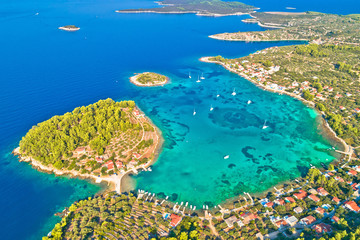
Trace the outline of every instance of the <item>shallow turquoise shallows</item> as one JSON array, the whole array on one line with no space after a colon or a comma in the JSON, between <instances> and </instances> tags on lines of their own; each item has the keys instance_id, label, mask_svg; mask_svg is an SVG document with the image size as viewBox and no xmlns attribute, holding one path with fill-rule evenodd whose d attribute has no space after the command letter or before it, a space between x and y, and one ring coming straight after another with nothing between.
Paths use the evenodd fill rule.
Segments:
<instances>
[{"instance_id":1,"label":"shallow turquoise shallows","mask_svg":"<svg viewBox=\"0 0 360 240\"><path fill-rule=\"evenodd\" d=\"M310 164L329 163L334 156L327 149L333 145L320 131L313 111L289 97L265 92L243 79L213 64L199 63L199 57L219 54L229 57L243 56L267 47L293 44L288 42L276 43L255 43L227 42L208 39L208 35L223 32L262 30L259 26L240 22L248 16L233 16L218 18L201 17L193 15L117 14L115 9L157 6L152 0L0 0L0 25L1 29L0 48L0 219L1 239L38 239L47 234L60 219L53 214L77 200L91 196L104 188L81 180L60 177L38 172L25 163L19 163L11 153L23 136L32 126L57 114L62 114L79 106L89 104L108 97L118 100L133 98L162 131L165 139L164 149L152 172L142 173L133 178L139 188L154 192L167 194L175 201L187 201L200 206L206 202L211 206L244 191L254 193L268 189L277 183L298 176ZM293 1L276 1L270 6L266 1L258 0L259 6L269 10L286 10L285 7L296 7L299 11L310 10L352 14L353 4L333 4L313 5L324 1L297 0ZM171 79L171 84L158 88L138 88L129 83L129 78L134 72L153 71L168 75ZM80 31L71 33L56 29L67 24L74 24L80 27ZM200 83L194 83L203 72L205 79ZM265 131L261 129L266 119L268 127ZM231 96L234 87L237 95ZM193 79L187 78L190 71ZM247 106L248 99L254 102ZM215 110L210 112L211 104ZM193 116L194 108L197 113Z\"/></svg>"},{"instance_id":2,"label":"shallow turquoise shallows","mask_svg":"<svg viewBox=\"0 0 360 240\"><path fill-rule=\"evenodd\" d=\"M244 192L257 193L268 189L280 182L297 177L306 171L310 164L318 165L322 162L327 163L334 159L333 151L327 140L320 134L319 121L316 112L303 105L300 101L295 100L288 96L279 95L261 90L246 80L226 71L219 66L194 62L195 69L183 69L184 75L191 70L195 78L202 70L206 79L198 83L193 79L173 77L173 81L171 85L154 89L142 89L139 104L162 130L165 140L164 149L158 161L152 168L153 172L144 172L136 176L137 188L156 193L163 193L171 197L175 202L187 201L200 207L204 204L212 206ZM268 128L263 129L264 123ZM236 95L231 94L235 91Z\"/></svg>"}]
</instances>

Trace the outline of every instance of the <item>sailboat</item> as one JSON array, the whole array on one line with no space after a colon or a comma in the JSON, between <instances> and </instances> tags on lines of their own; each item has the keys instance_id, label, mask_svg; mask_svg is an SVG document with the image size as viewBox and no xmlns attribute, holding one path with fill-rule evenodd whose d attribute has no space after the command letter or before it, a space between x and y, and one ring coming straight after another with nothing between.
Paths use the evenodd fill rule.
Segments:
<instances>
[{"instance_id":1,"label":"sailboat","mask_svg":"<svg viewBox=\"0 0 360 240\"><path fill-rule=\"evenodd\" d=\"M252 102L253 101L249 100L248 99L247 104L251 104Z\"/></svg>"},{"instance_id":2,"label":"sailboat","mask_svg":"<svg viewBox=\"0 0 360 240\"><path fill-rule=\"evenodd\" d=\"M210 111L213 111L214 108L212 106L211 104Z\"/></svg>"},{"instance_id":3,"label":"sailboat","mask_svg":"<svg viewBox=\"0 0 360 240\"><path fill-rule=\"evenodd\" d=\"M263 129L265 129L269 127L269 126L266 125L266 119L262 128Z\"/></svg>"},{"instance_id":4,"label":"sailboat","mask_svg":"<svg viewBox=\"0 0 360 240\"><path fill-rule=\"evenodd\" d=\"M191 73L189 71L189 79L191 79Z\"/></svg>"},{"instance_id":5,"label":"sailboat","mask_svg":"<svg viewBox=\"0 0 360 240\"><path fill-rule=\"evenodd\" d=\"M193 115L194 117L196 114L196 112L194 108Z\"/></svg>"},{"instance_id":6,"label":"sailboat","mask_svg":"<svg viewBox=\"0 0 360 240\"><path fill-rule=\"evenodd\" d=\"M202 81L200 80L198 75L198 80L195 82L200 83Z\"/></svg>"},{"instance_id":7,"label":"sailboat","mask_svg":"<svg viewBox=\"0 0 360 240\"><path fill-rule=\"evenodd\" d=\"M236 92L234 87L232 94L230 95L235 96L236 94Z\"/></svg>"},{"instance_id":8,"label":"sailboat","mask_svg":"<svg viewBox=\"0 0 360 240\"><path fill-rule=\"evenodd\" d=\"M203 72L200 78L200 79L204 80L206 78L203 76Z\"/></svg>"}]
</instances>

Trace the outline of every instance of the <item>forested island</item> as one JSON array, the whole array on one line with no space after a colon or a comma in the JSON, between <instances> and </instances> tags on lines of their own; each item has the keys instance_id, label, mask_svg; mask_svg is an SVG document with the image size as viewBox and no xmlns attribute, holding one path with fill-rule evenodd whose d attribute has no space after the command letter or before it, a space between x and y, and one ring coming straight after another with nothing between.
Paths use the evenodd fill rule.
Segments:
<instances>
[{"instance_id":1,"label":"forested island","mask_svg":"<svg viewBox=\"0 0 360 240\"><path fill-rule=\"evenodd\" d=\"M48 120L38 124L30 129L20 142L20 147L14 151L20 155L22 161L27 161L42 170L54 172L57 174L69 174L100 179L109 180L108 176L115 175L114 181L125 173L138 168L146 168L155 157L155 153L160 145L160 134L153 124L138 109L133 101L126 101L116 102L110 99L106 99L90 105L76 108L72 111L59 116L55 116Z\"/></svg>"},{"instance_id":2,"label":"forested island","mask_svg":"<svg viewBox=\"0 0 360 240\"><path fill-rule=\"evenodd\" d=\"M157 73L149 72L143 72L145 73L136 74L136 75L131 77L129 81L138 86L144 86L148 87L155 86L161 86L165 84L169 81L169 78L163 75Z\"/></svg>"},{"instance_id":3,"label":"forested island","mask_svg":"<svg viewBox=\"0 0 360 240\"><path fill-rule=\"evenodd\" d=\"M261 26L268 28L278 28L280 29L262 31L242 32L216 34L209 37L221 40L240 41L270 41L297 40L312 41L318 43L360 45L360 15L358 14L345 15L327 14L315 12L294 13L278 12L254 12L249 15L253 18L243 20L244 22L251 23L257 23Z\"/></svg>"},{"instance_id":4,"label":"forested island","mask_svg":"<svg viewBox=\"0 0 360 240\"><path fill-rule=\"evenodd\" d=\"M145 12L160 13L173 13L177 14L188 13L196 13L197 15L210 16L216 16L235 15L246 14L254 11L256 8L252 6L239 2L233 1L209 0L205 1L197 0L166 0L157 2L158 4L164 6L159 8L154 8L142 9L144 8L136 9L129 9L119 10L115 12L122 13L141 13Z\"/></svg>"},{"instance_id":5,"label":"forested island","mask_svg":"<svg viewBox=\"0 0 360 240\"><path fill-rule=\"evenodd\" d=\"M64 26L58 28L61 30L70 31L76 31L80 30L80 28L74 25L68 25Z\"/></svg>"}]
</instances>

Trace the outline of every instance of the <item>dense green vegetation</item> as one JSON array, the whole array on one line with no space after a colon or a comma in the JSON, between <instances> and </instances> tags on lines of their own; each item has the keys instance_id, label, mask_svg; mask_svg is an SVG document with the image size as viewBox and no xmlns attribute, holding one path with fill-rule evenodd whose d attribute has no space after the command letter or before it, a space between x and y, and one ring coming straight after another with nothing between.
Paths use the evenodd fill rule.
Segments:
<instances>
[{"instance_id":1,"label":"dense green vegetation","mask_svg":"<svg viewBox=\"0 0 360 240\"><path fill-rule=\"evenodd\" d=\"M78 27L74 25L67 25L65 26L64 27L64 28L75 29L79 28Z\"/></svg>"},{"instance_id":2,"label":"dense green vegetation","mask_svg":"<svg viewBox=\"0 0 360 240\"><path fill-rule=\"evenodd\" d=\"M253 7L240 2L232 1L210 0L203 1L201 0L165 0L160 2L160 3L165 5L161 8L139 9L132 9L120 10L116 12L128 12L147 11L151 11L160 13L169 12L197 12L201 14L227 14L242 13L246 13L250 12L256 8Z\"/></svg>"},{"instance_id":3,"label":"dense green vegetation","mask_svg":"<svg viewBox=\"0 0 360 240\"><path fill-rule=\"evenodd\" d=\"M315 12L297 13L284 13L254 12L256 13L251 13L252 19L247 19L243 22L256 23L280 29L272 30L248 32L226 33L213 35L212 37L227 40L250 41L270 41L293 40L303 40L310 41L315 40L321 43L338 43L343 44L348 43L360 45L360 40L359 36L360 32L360 23L358 15L345 15L327 14Z\"/></svg>"},{"instance_id":4,"label":"dense green vegetation","mask_svg":"<svg viewBox=\"0 0 360 240\"><path fill-rule=\"evenodd\" d=\"M145 72L147 73L144 73L137 75L137 79L136 80L140 83L146 85L151 85L162 84L166 83L167 79L167 77L163 75L155 73L149 72Z\"/></svg>"},{"instance_id":5,"label":"dense green vegetation","mask_svg":"<svg viewBox=\"0 0 360 240\"><path fill-rule=\"evenodd\" d=\"M53 240L69 239L107 239L111 240L116 239L169 239L173 240L178 239L187 239L191 240L200 239L215 239L211 234L209 228L204 228L201 220L196 217L184 217L179 225L175 228L171 228L169 219L163 219L163 212L171 213L173 209L168 205L160 206L148 201L141 199L137 199L132 193L118 195L114 193L111 193L97 196L76 202L69 207L66 216L63 217L60 223L56 224L49 237L43 237L43 240L55 239Z\"/></svg>"},{"instance_id":6,"label":"dense green vegetation","mask_svg":"<svg viewBox=\"0 0 360 240\"><path fill-rule=\"evenodd\" d=\"M56 116L33 127L22 139L20 143L20 150L22 154L33 157L46 165L51 164L58 168L62 167L62 160L71 157L72 153L77 147L90 145L91 149L96 151L100 155L104 152L104 148L108 145L110 140L116 135L129 129L136 129L140 126L131 123L127 112L135 107L135 103L131 101L116 102L110 99L106 99L87 106L79 107L70 112L60 116Z\"/></svg>"}]
</instances>

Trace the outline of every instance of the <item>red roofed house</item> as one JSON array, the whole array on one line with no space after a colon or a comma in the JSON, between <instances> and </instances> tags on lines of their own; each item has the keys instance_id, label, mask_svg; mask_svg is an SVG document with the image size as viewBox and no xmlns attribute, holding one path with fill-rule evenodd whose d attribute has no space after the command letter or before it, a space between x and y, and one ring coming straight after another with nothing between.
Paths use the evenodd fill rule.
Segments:
<instances>
[{"instance_id":1,"label":"red roofed house","mask_svg":"<svg viewBox=\"0 0 360 240\"><path fill-rule=\"evenodd\" d=\"M337 176L335 176L334 179L341 182L345 182L344 181L341 177Z\"/></svg>"},{"instance_id":2,"label":"red roofed house","mask_svg":"<svg viewBox=\"0 0 360 240\"><path fill-rule=\"evenodd\" d=\"M325 209L320 207L318 207L318 209L317 207L315 211L318 213L322 215L324 215L325 211Z\"/></svg>"},{"instance_id":3,"label":"red roofed house","mask_svg":"<svg viewBox=\"0 0 360 240\"><path fill-rule=\"evenodd\" d=\"M356 171L351 169L351 170L348 171L348 174L351 175L356 176L357 174L357 172Z\"/></svg>"},{"instance_id":4,"label":"red roofed house","mask_svg":"<svg viewBox=\"0 0 360 240\"><path fill-rule=\"evenodd\" d=\"M312 228L318 233L331 233L332 231L332 229L330 225L323 223L319 223L321 224L314 225Z\"/></svg>"},{"instance_id":5,"label":"red roofed house","mask_svg":"<svg viewBox=\"0 0 360 240\"><path fill-rule=\"evenodd\" d=\"M358 113L360 113L360 109L359 108L355 108L355 112Z\"/></svg>"},{"instance_id":6,"label":"red roofed house","mask_svg":"<svg viewBox=\"0 0 360 240\"><path fill-rule=\"evenodd\" d=\"M344 203L345 207L352 211L359 212L360 210L359 206L353 201L348 201Z\"/></svg>"},{"instance_id":7,"label":"red roofed house","mask_svg":"<svg viewBox=\"0 0 360 240\"><path fill-rule=\"evenodd\" d=\"M86 147L79 147L74 150L74 151L79 154L84 153L82 154L86 153Z\"/></svg>"},{"instance_id":8,"label":"red roofed house","mask_svg":"<svg viewBox=\"0 0 360 240\"><path fill-rule=\"evenodd\" d=\"M332 221L337 223L340 219L338 217L334 216L331 218L331 222Z\"/></svg>"},{"instance_id":9,"label":"red roofed house","mask_svg":"<svg viewBox=\"0 0 360 240\"><path fill-rule=\"evenodd\" d=\"M176 227L181 221L182 219L183 218L175 214L171 214L171 221L170 225L173 227Z\"/></svg>"},{"instance_id":10,"label":"red roofed house","mask_svg":"<svg viewBox=\"0 0 360 240\"><path fill-rule=\"evenodd\" d=\"M279 228L283 228L282 227L287 225L287 222L284 220L282 219L276 222L275 221L275 225Z\"/></svg>"},{"instance_id":11,"label":"red roofed house","mask_svg":"<svg viewBox=\"0 0 360 240\"><path fill-rule=\"evenodd\" d=\"M138 109L134 109L133 111L133 115L134 113L135 117L140 118L144 116L144 114L141 114Z\"/></svg>"},{"instance_id":12,"label":"red roofed house","mask_svg":"<svg viewBox=\"0 0 360 240\"><path fill-rule=\"evenodd\" d=\"M301 224L306 225L310 225L316 221L316 218L310 215L311 216L308 216L304 218L303 217L300 221Z\"/></svg>"},{"instance_id":13,"label":"red roofed house","mask_svg":"<svg viewBox=\"0 0 360 240\"><path fill-rule=\"evenodd\" d=\"M300 200L301 200L307 196L307 193L303 190L299 190L299 193L297 193L293 194L295 198L299 199Z\"/></svg>"},{"instance_id":14,"label":"red roofed house","mask_svg":"<svg viewBox=\"0 0 360 240\"><path fill-rule=\"evenodd\" d=\"M279 205L284 205L285 203L286 202L282 199L277 199L279 200L275 200L274 202Z\"/></svg>"},{"instance_id":15,"label":"red roofed house","mask_svg":"<svg viewBox=\"0 0 360 240\"><path fill-rule=\"evenodd\" d=\"M318 197L312 194L307 197L309 198L316 202L319 202L320 200Z\"/></svg>"},{"instance_id":16,"label":"red roofed house","mask_svg":"<svg viewBox=\"0 0 360 240\"><path fill-rule=\"evenodd\" d=\"M317 190L319 194L319 195L324 196L330 195L329 194L324 188L320 187L317 189Z\"/></svg>"},{"instance_id":17,"label":"red roofed house","mask_svg":"<svg viewBox=\"0 0 360 240\"><path fill-rule=\"evenodd\" d=\"M265 204L266 207L271 208L274 206L274 202L269 202Z\"/></svg>"},{"instance_id":18,"label":"red roofed house","mask_svg":"<svg viewBox=\"0 0 360 240\"><path fill-rule=\"evenodd\" d=\"M116 161L116 165L118 169L122 168L123 167L123 163L120 161Z\"/></svg>"},{"instance_id":19,"label":"red roofed house","mask_svg":"<svg viewBox=\"0 0 360 240\"><path fill-rule=\"evenodd\" d=\"M139 159L141 156L141 154L137 153L133 153L133 157L137 159Z\"/></svg>"},{"instance_id":20,"label":"red roofed house","mask_svg":"<svg viewBox=\"0 0 360 240\"><path fill-rule=\"evenodd\" d=\"M338 99L342 97L342 95L340 94L336 94L335 97L335 99Z\"/></svg>"},{"instance_id":21,"label":"red roofed house","mask_svg":"<svg viewBox=\"0 0 360 240\"><path fill-rule=\"evenodd\" d=\"M105 163L108 169L109 170L110 170L114 169L114 165L113 161L110 160Z\"/></svg>"},{"instance_id":22,"label":"red roofed house","mask_svg":"<svg viewBox=\"0 0 360 240\"><path fill-rule=\"evenodd\" d=\"M95 157L95 159L98 163L102 163L103 161L103 157L97 157L99 156Z\"/></svg>"},{"instance_id":23,"label":"red roofed house","mask_svg":"<svg viewBox=\"0 0 360 240\"><path fill-rule=\"evenodd\" d=\"M340 200L339 198L335 197L334 196L332 200L336 203L339 204Z\"/></svg>"},{"instance_id":24,"label":"red roofed house","mask_svg":"<svg viewBox=\"0 0 360 240\"><path fill-rule=\"evenodd\" d=\"M257 219L257 216L255 214L248 212L249 213L245 213L240 216L243 218L243 223L246 224L247 224L251 221Z\"/></svg>"},{"instance_id":25,"label":"red roofed house","mask_svg":"<svg viewBox=\"0 0 360 240\"><path fill-rule=\"evenodd\" d=\"M285 201L289 203L290 202L291 203L295 203L295 200L291 197L287 197L286 196Z\"/></svg>"},{"instance_id":26,"label":"red roofed house","mask_svg":"<svg viewBox=\"0 0 360 240\"><path fill-rule=\"evenodd\" d=\"M346 108L342 106L338 107L341 109L339 110L345 110Z\"/></svg>"}]
</instances>

